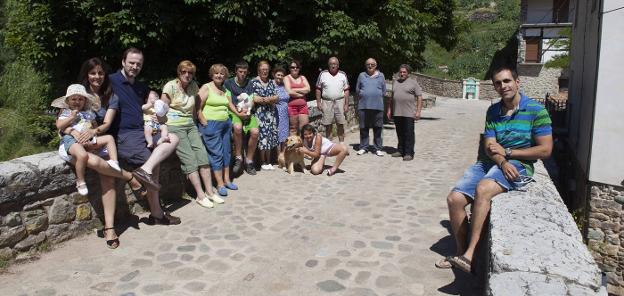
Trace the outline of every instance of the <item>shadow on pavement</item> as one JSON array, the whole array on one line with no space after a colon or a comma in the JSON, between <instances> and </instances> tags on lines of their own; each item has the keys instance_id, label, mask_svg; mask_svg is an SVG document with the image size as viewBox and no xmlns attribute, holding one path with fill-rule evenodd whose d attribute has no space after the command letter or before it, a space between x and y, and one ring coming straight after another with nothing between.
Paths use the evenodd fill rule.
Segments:
<instances>
[{"instance_id":1,"label":"shadow on pavement","mask_svg":"<svg viewBox=\"0 0 624 296\"><path fill-rule=\"evenodd\" d=\"M438 291L451 295L483 295L483 287L479 287L480 281L475 275L465 273L456 269L452 268L447 271L454 273L455 278L453 282L439 288ZM451 234L451 228L449 219L440 221L440 225L446 229L446 231L450 234L440 239L430 247L430 250L441 255L440 258L450 256L455 254L455 241Z\"/></svg>"}]
</instances>

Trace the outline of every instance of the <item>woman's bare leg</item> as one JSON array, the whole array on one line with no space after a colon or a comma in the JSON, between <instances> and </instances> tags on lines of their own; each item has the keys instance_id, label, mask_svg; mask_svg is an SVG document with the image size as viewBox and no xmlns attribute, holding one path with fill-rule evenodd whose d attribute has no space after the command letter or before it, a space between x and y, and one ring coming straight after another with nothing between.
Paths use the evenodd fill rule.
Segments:
<instances>
[{"instance_id":1,"label":"woman's bare leg","mask_svg":"<svg viewBox=\"0 0 624 296\"><path fill-rule=\"evenodd\" d=\"M336 171L339 167L340 165L347 155L347 150L344 145L340 144L335 144L329 153L329 156L333 156L337 157L332 168L333 171Z\"/></svg>"},{"instance_id":2,"label":"woman's bare leg","mask_svg":"<svg viewBox=\"0 0 624 296\"><path fill-rule=\"evenodd\" d=\"M212 179L209 166L203 166L199 168L199 174L203 182L205 192L210 196L214 194L213 190Z\"/></svg>"},{"instance_id":3,"label":"woman's bare leg","mask_svg":"<svg viewBox=\"0 0 624 296\"><path fill-rule=\"evenodd\" d=\"M298 117L298 130L300 131L303 126L309 123L309 116L306 114L300 114L296 117Z\"/></svg>"},{"instance_id":4,"label":"woman's bare leg","mask_svg":"<svg viewBox=\"0 0 624 296\"><path fill-rule=\"evenodd\" d=\"M115 179L109 176L101 175L100 179L102 194L102 201L104 213L104 228L113 228L115 225L114 220L115 216L116 204ZM114 229L110 229L103 232L105 240L112 240L118 237Z\"/></svg>"},{"instance_id":5,"label":"woman's bare leg","mask_svg":"<svg viewBox=\"0 0 624 296\"><path fill-rule=\"evenodd\" d=\"M310 168L310 172L314 175L322 174L326 156L322 155L317 159L312 161L311 167Z\"/></svg>"}]
</instances>

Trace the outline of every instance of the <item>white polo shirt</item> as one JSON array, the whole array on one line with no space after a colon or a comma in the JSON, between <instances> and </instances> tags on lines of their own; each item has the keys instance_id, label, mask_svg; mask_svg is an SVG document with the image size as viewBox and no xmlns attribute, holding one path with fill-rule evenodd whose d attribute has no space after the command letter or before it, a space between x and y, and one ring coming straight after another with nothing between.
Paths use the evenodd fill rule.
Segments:
<instances>
[{"instance_id":1,"label":"white polo shirt","mask_svg":"<svg viewBox=\"0 0 624 296\"><path fill-rule=\"evenodd\" d=\"M319 75L316 85L317 89L321 90L321 95L324 100L336 100L344 98L344 91L349 89L349 85L348 80L346 74L342 71L338 71L336 75L332 75L328 70L323 70Z\"/></svg>"}]
</instances>

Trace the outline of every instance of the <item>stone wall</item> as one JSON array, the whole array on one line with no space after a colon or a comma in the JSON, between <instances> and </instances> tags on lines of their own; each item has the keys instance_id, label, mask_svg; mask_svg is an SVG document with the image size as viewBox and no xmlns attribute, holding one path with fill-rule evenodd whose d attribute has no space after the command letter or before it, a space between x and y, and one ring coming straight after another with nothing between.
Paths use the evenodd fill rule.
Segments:
<instances>
[{"instance_id":1,"label":"stone wall","mask_svg":"<svg viewBox=\"0 0 624 296\"><path fill-rule=\"evenodd\" d=\"M316 128L318 132L325 134L325 126L321 124L322 113L317 107L316 99L308 102L308 106L310 123L312 125ZM350 96L349 108L346 115L347 125L346 123L345 130L347 132L351 132L357 130L358 126L359 120L355 103L354 97Z\"/></svg>"},{"instance_id":2,"label":"stone wall","mask_svg":"<svg viewBox=\"0 0 624 296\"><path fill-rule=\"evenodd\" d=\"M534 178L536 182L529 184L525 191L514 191L500 195L493 199L490 216L489 243L489 269L487 291L489 295L607 295L606 289L602 285L601 272L582 240L581 234L549 177L542 163L538 161Z\"/></svg>"},{"instance_id":3,"label":"stone wall","mask_svg":"<svg viewBox=\"0 0 624 296\"><path fill-rule=\"evenodd\" d=\"M419 73L411 75L416 79L423 90L425 92L438 96L453 98L461 98L463 90L463 81L442 79L425 75ZM490 100L500 98L494 89L492 82L489 80L482 80L480 83L480 92L479 99L486 100Z\"/></svg>"},{"instance_id":4,"label":"stone wall","mask_svg":"<svg viewBox=\"0 0 624 296\"><path fill-rule=\"evenodd\" d=\"M608 292L618 295L624 295L624 261L620 259L624 256L624 211L624 187L618 187L596 183L590 183L590 199L589 203L590 207L588 229L587 237L589 246L600 268L606 273L608 285Z\"/></svg>"},{"instance_id":5,"label":"stone wall","mask_svg":"<svg viewBox=\"0 0 624 296\"><path fill-rule=\"evenodd\" d=\"M547 68L542 64L519 64L517 69L522 88L527 96L533 98L545 98L547 93L553 95L559 93L559 79L562 74L562 69L556 68Z\"/></svg>"},{"instance_id":6,"label":"stone wall","mask_svg":"<svg viewBox=\"0 0 624 296\"><path fill-rule=\"evenodd\" d=\"M89 189L89 196L78 195L75 188L75 176L71 167L59 158L56 152L47 152L0 163L0 260L8 260L12 258L27 259L35 255L40 250L88 232L96 227L101 229L102 221L98 218L103 216L99 178L95 173L88 171L87 182ZM184 179L180 171L178 158L174 156L163 163L160 179L161 184L167 184L161 192L161 196L172 198L182 196ZM125 220L132 214L143 212L146 205L144 201L138 201L124 182L118 180L116 184L117 200L116 221Z\"/></svg>"},{"instance_id":7,"label":"stone wall","mask_svg":"<svg viewBox=\"0 0 624 296\"><path fill-rule=\"evenodd\" d=\"M545 98L547 92L553 95L559 93L559 79L562 75L562 69L556 68L546 68L541 64L519 64L517 69L521 84L521 88L528 97L535 98ZM413 75L425 92L440 96L452 98L462 98L462 81L442 79L418 73ZM480 94L479 99L488 100L496 99L500 98L493 85L490 80L480 80Z\"/></svg>"},{"instance_id":8,"label":"stone wall","mask_svg":"<svg viewBox=\"0 0 624 296\"><path fill-rule=\"evenodd\" d=\"M87 176L89 194L86 198L77 194L75 187L75 175L71 167L59 158L56 152L47 152L0 163L0 260L29 259L36 255L38 251L89 232L95 228L101 228L103 224L103 214L99 176L89 169ZM161 166L159 181L163 185L160 193L161 201L165 204L180 199L185 192L186 178L181 171L179 160L174 152ZM147 210L146 200L138 200L124 181L116 180L116 224L122 223L133 215ZM311 121L321 132L325 129L320 123L320 113L315 107L315 102L310 102ZM358 125L352 99L347 117L348 123L347 128Z\"/></svg>"}]
</instances>

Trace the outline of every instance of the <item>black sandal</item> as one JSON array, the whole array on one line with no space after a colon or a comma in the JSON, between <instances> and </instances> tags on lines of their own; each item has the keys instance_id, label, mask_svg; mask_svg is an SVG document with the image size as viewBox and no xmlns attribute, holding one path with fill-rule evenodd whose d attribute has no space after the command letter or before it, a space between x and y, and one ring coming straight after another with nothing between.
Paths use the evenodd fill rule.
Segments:
<instances>
[{"instance_id":1,"label":"black sandal","mask_svg":"<svg viewBox=\"0 0 624 296\"><path fill-rule=\"evenodd\" d=\"M131 184L129 183L136 178L134 178L134 174L133 176L132 174L131 179L130 178L127 182L129 185L134 195L139 198L146 198L147 194L147 190L143 184L139 182L140 186L138 189L133 189Z\"/></svg>"},{"instance_id":2,"label":"black sandal","mask_svg":"<svg viewBox=\"0 0 624 296\"><path fill-rule=\"evenodd\" d=\"M110 249L116 249L120 244L119 238L117 236L117 238L110 240L106 240L107 247ZM108 227L110 228L105 228L102 230L105 237L105 232L108 230L113 230L116 228L112 227Z\"/></svg>"}]
</instances>

